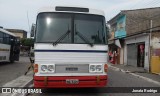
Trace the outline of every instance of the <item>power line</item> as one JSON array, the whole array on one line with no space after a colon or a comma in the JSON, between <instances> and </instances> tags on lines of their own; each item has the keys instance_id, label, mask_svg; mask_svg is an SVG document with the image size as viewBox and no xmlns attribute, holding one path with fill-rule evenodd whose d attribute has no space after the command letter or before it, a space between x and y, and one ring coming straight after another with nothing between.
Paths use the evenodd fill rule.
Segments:
<instances>
[{"instance_id":1,"label":"power line","mask_svg":"<svg viewBox=\"0 0 160 96\"><path fill-rule=\"evenodd\" d=\"M146 28L147 28L151 27L149 26L150 22L150 20L159 20L159 18L156 18L159 16L160 18L160 13L156 14L150 17L146 18L133 16L128 16L129 20L130 20L132 21L128 21L132 23L126 25L128 26L130 31L132 31L136 29L137 30L142 30ZM135 33L134 31L133 33ZM142 20L139 20L140 19Z\"/></svg>"},{"instance_id":2,"label":"power line","mask_svg":"<svg viewBox=\"0 0 160 96\"><path fill-rule=\"evenodd\" d=\"M146 7L154 2L155 2L155 0L151 0L153 1L150 1L147 3L142 6L146 6Z\"/></svg>"},{"instance_id":3,"label":"power line","mask_svg":"<svg viewBox=\"0 0 160 96\"><path fill-rule=\"evenodd\" d=\"M138 5L136 4L138 4L144 0L142 0L133 5L130 9L132 9Z\"/></svg>"},{"instance_id":4,"label":"power line","mask_svg":"<svg viewBox=\"0 0 160 96\"><path fill-rule=\"evenodd\" d=\"M154 0L145 6L150 7L154 7L152 6L157 5L157 3L160 3L159 0Z\"/></svg>"},{"instance_id":5,"label":"power line","mask_svg":"<svg viewBox=\"0 0 160 96\"><path fill-rule=\"evenodd\" d=\"M133 33L136 34L148 31L148 30L153 29L160 28L160 26L155 26L155 27L144 29L146 30L143 30L139 31ZM132 33L131 35L133 35Z\"/></svg>"},{"instance_id":6,"label":"power line","mask_svg":"<svg viewBox=\"0 0 160 96\"><path fill-rule=\"evenodd\" d=\"M157 3L156 1L154 5L160 4L160 1L157 1Z\"/></svg>"},{"instance_id":7,"label":"power line","mask_svg":"<svg viewBox=\"0 0 160 96\"><path fill-rule=\"evenodd\" d=\"M148 22L146 21L145 22L140 22L135 25L134 25L134 23L130 24L129 28L130 30L134 29L135 30L136 29L136 30L145 29L145 28L154 29L158 27L160 27L160 24L155 24L159 26L156 26L152 28L149 28L151 26L149 25L150 24L150 20L148 20ZM132 25L133 25L133 26ZM131 26L132 26L132 27Z\"/></svg>"},{"instance_id":8,"label":"power line","mask_svg":"<svg viewBox=\"0 0 160 96\"><path fill-rule=\"evenodd\" d=\"M140 4L143 4L144 5L144 4L147 4L150 3L151 1L147 1L145 0L146 1L142 0L136 3L131 9L133 9L139 6ZM142 1L144 1L143 3ZM152 0L153 1L153 0Z\"/></svg>"},{"instance_id":9,"label":"power line","mask_svg":"<svg viewBox=\"0 0 160 96\"><path fill-rule=\"evenodd\" d=\"M137 7L138 8L141 4L142 8L147 8L152 7L160 3L160 0L149 0L151 1L144 0L146 1L142 0L145 2L140 1L138 2L132 7L129 9L133 9Z\"/></svg>"}]
</instances>

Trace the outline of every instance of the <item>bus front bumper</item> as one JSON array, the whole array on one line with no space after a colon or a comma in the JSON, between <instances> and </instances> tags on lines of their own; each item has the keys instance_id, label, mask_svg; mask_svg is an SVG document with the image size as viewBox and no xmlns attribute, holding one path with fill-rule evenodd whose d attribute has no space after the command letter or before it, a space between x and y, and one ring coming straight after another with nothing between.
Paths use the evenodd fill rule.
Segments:
<instances>
[{"instance_id":1,"label":"bus front bumper","mask_svg":"<svg viewBox=\"0 0 160 96\"><path fill-rule=\"evenodd\" d=\"M73 88L78 87L76 88L81 87L105 87L107 84L108 79L106 78L108 78L107 75L100 75L96 76L34 76L34 87L37 88ZM76 80L76 82L73 81Z\"/></svg>"}]
</instances>

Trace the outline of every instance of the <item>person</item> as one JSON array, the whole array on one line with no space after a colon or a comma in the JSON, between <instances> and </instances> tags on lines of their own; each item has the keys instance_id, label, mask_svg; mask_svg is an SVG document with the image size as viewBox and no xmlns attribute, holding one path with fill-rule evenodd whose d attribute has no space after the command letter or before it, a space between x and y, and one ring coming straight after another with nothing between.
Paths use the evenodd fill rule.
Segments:
<instances>
[{"instance_id":1,"label":"person","mask_svg":"<svg viewBox=\"0 0 160 96\"><path fill-rule=\"evenodd\" d=\"M114 64L117 64L117 58L118 60L117 56L117 52L115 51L114 51Z\"/></svg>"},{"instance_id":2,"label":"person","mask_svg":"<svg viewBox=\"0 0 160 96\"><path fill-rule=\"evenodd\" d=\"M112 56L112 52L110 50L109 52L109 60L111 63Z\"/></svg>"}]
</instances>

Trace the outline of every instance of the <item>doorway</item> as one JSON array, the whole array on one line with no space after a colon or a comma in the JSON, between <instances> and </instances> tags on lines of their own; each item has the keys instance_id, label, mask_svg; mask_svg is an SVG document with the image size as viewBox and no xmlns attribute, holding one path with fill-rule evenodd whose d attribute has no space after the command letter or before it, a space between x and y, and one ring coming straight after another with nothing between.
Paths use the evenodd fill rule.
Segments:
<instances>
[{"instance_id":1,"label":"doorway","mask_svg":"<svg viewBox=\"0 0 160 96\"><path fill-rule=\"evenodd\" d=\"M145 43L139 43L137 47L138 47L137 56L137 67L144 67L144 63L145 53Z\"/></svg>"}]
</instances>

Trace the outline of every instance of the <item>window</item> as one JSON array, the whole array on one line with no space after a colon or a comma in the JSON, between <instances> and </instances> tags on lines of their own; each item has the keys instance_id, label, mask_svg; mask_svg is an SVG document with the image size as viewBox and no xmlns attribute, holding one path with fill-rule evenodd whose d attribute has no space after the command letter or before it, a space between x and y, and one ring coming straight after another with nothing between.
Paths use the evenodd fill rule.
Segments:
<instances>
[{"instance_id":1,"label":"window","mask_svg":"<svg viewBox=\"0 0 160 96\"><path fill-rule=\"evenodd\" d=\"M10 44L10 35L9 35L5 33L3 35L3 43L6 44Z\"/></svg>"},{"instance_id":2,"label":"window","mask_svg":"<svg viewBox=\"0 0 160 96\"><path fill-rule=\"evenodd\" d=\"M3 34L4 33L0 32L0 43L3 43Z\"/></svg>"},{"instance_id":3,"label":"window","mask_svg":"<svg viewBox=\"0 0 160 96\"><path fill-rule=\"evenodd\" d=\"M40 13L38 16L37 20L36 33L36 42L39 43L53 43L60 39L58 43L66 43L83 44L91 43L94 44L106 44L106 32L105 19L104 17L99 15L83 14L62 13ZM64 39L61 39L62 38Z\"/></svg>"},{"instance_id":4,"label":"window","mask_svg":"<svg viewBox=\"0 0 160 96\"><path fill-rule=\"evenodd\" d=\"M62 14L64 15L60 14L46 13L41 13L38 17L37 25L37 29L36 40L38 42L54 42L59 39L59 38L65 34L69 31L71 31L71 16L67 14ZM71 33L69 33L61 42L65 43L70 42L71 42Z\"/></svg>"},{"instance_id":5,"label":"window","mask_svg":"<svg viewBox=\"0 0 160 96\"><path fill-rule=\"evenodd\" d=\"M105 31L106 31L104 26L105 22L104 24L104 18L101 16L92 15L80 14L76 14L75 17L75 23L74 21L75 26L75 30L85 38L91 43L96 44L105 44ZM76 36L75 34L75 43L85 43L87 42L83 42L85 41L77 34ZM76 35L76 32L75 33Z\"/></svg>"}]
</instances>

